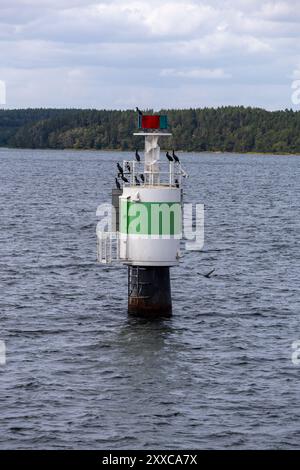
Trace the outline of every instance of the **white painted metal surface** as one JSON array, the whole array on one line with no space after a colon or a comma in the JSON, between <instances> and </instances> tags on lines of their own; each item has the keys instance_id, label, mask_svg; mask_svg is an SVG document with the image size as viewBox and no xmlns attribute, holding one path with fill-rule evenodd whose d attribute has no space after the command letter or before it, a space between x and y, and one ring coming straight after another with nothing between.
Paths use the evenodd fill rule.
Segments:
<instances>
[{"instance_id":1,"label":"white painted metal surface","mask_svg":"<svg viewBox=\"0 0 300 470\"><path fill-rule=\"evenodd\" d=\"M149 233L147 234L143 233L139 234L122 231L119 236L119 250L120 260L122 260L127 264L143 266L173 266L178 264L180 255L180 246L181 232L175 235L165 234L161 235ZM170 188L155 186L157 187L124 187L123 194L120 198L120 218L127 216L122 209L122 202L132 202L138 205L137 208L145 205L150 211L151 203L158 203L157 208L158 211L162 210L162 217L168 218L169 216L167 203L175 203L173 207L180 211L180 224L181 222L181 189L174 187ZM120 219L120 227L122 227L122 220ZM165 220L166 226L168 226L168 220ZM173 205L169 204L172 210Z\"/></svg>"},{"instance_id":2,"label":"white painted metal surface","mask_svg":"<svg viewBox=\"0 0 300 470\"><path fill-rule=\"evenodd\" d=\"M182 176L187 176L179 162L160 161L160 148L158 144L159 137L172 135L164 132L139 132L134 135L143 135L145 139L144 161L123 161L123 171L128 183L123 183L123 191L119 199L120 228L118 233L106 232L98 234L97 251L97 260L103 264L110 263L114 260L119 260L126 264L141 266L173 266L178 264L180 256L180 246L182 217L181 196L181 182ZM150 216L138 219L140 212L150 211ZM150 228L143 222L150 219ZM153 231L153 220L156 220L156 229ZM173 210L172 223L170 217ZM132 223L136 226L132 229Z\"/></svg>"}]
</instances>

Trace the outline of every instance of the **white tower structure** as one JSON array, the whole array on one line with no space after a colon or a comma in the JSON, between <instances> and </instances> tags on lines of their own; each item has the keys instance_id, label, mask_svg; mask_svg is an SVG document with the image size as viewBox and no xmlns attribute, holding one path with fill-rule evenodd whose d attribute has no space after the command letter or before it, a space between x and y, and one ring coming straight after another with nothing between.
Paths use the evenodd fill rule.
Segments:
<instances>
[{"instance_id":1,"label":"white tower structure","mask_svg":"<svg viewBox=\"0 0 300 470\"><path fill-rule=\"evenodd\" d=\"M181 184L182 176L186 175L182 168L177 156L167 154L167 158L162 161L160 152L159 139L172 136L169 132L164 132L160 127L166 128L167 121L165 116L143 116L139 115L139 126L142 131L133 135L145 137L144 160L136 150L136 159L132 161L124 160L118 177L122 184L122 188L113 190L113 203L118 217L114 234L106 232L98 234L98 260L103 263L111 262L112 254L112 240L116 243L117 260L128 266L128 312L145 316L161 316L171 315L172 307L169 268L178 264L180 256L180 241L182 237L182 197Z\"/></svg>"}]
</instances>

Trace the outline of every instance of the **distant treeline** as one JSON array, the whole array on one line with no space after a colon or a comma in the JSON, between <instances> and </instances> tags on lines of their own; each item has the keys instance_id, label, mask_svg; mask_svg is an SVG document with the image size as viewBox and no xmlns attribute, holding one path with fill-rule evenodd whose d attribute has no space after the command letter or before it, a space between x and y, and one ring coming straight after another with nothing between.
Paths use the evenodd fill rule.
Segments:
<instances>
[{"instance_id":1,"label":"distant treeline","mask_svg":"<svg viewBox=\"0 0 300 470\"><path fill-rule=\"evenodd\" d=\"M279 153L300 153L300 111L287 110L271 112L257 108L233 107L221 107L216 109L209 108L176 110L161 110L169 117L169 127L173 134L172 140L165 143L165 147L188 151L264 152ZM132 136L137 127L137 114L133 111L62 109L21 109L19 110L0 110L0 146L5 147L31 148L74 149L112 149L131 150L137 147L137 138Z\"/></svg>"}]
</instances>

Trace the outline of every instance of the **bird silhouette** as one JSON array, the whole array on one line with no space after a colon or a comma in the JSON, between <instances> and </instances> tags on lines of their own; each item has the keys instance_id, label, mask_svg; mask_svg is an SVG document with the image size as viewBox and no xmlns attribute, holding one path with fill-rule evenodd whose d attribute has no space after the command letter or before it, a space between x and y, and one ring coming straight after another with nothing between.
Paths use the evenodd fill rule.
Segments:
<instances>
[{"instance_id":1,"label":"bird silhouette","mask_svg":"<svg viewBox=\"0 0 300 470\"><path fill-rule=\"evenodd\" d=\"M145 181L144 175L142 174L140 174L141 181L144 183Z\"/></svg>"},{"instance_id":2,"label":"bird silhouette","mask_svg":"<svg viewBox=\"0 0 300 470\"><path fill-rule=\"evenodd\" d=\"M130 166L128 162L126 162L126 168L129 173L131 172L131 170Z\"/></svg>"},{"instance_id":3,"label":"bird silhouette","mask_svg":"<svg viewBox=\"0 0 300 470\"><path fill-rule=\"evenodd\" d=\"M137 177L136 175L135 177L135 181L136 185L140 185L140 182L138 178Z\"/></svg>"},{"instance_id":4,"label":"bird silhouette","mask_svg":"<svg viewBox=\"0 0 300 470\"><path fill-rule=\"evenodd\" d=\"M177 155L176 156L174 149L172 152L172 156L175 162L180 163L180 161Z\"/></svg>"},{"instance_id":5,"label":"bird silhouette","mask_svg":"<svg viewBox=\"0 0 300 470\"><path fill-rule=\"evenodd\" d=\"M142 116L143 116L143 114L141 110L137 107L136 108L136 113L137 111L139 115Z\"/></svg>"},{"instance_id":6,"label":"bird silhouette","mask_svg":"<svg viewBox=\"0 0 300 470\"><path fill-rule=\"evenodd\" d=\"M178 179L175 179L175 185L178 189L179 187L179 183Z\"/></svg>"},{"instance_id":7,"label":"bird silhouette","mask_svg":"<svg viewBox=\"0 0 300 470\"><path fill-rule=\"evenodd\" d=\"M169 161L169 162L173 162L173 158L172 157L169 153L170 152L166 152L166 156Z\"/></svg>"},{"instance_id":8,"label":"bird silhouette","mask_svg":"<svg viewBox=\"0 0 300 470\"><path fill-rule=\"evenodd\" d=\"M138 151L139 150L136 150L135 155L136 160L137 160L139 163L141 159L139 154Z\"/></svg>"},{"instance_id":9,"label":"bird silhouette","mask_svg":"<svg viewBox=\"0 0 300 470\"><path fill-rule=\"evenodd\" d=\"M216 269L212 269L211 271L206 274L202 275L205 276L203 277L210 278L213 273L215 270Z\"/></svg>"},{"instance_id":10,"label":"bird silhouette","mask_svg":"<svg viewBox=\"0 0 300 470\"><path fill-rule=\"evenodd\" d=\"M115 178L116 185L117 189L119 189L120 191L121 187L121 186L117 178Z\"/></svg>"},{"instance_id":11,"label":"bird silhouette","mask_svg":"<svg viewBox=\"0 0 300 470\"><path fill-rule=\"evenodd\" d=\"M117 163L117 167L119 171L119 175L123 175L124 171L123 173L123 169L119 163Z\"/></svg>"},{"instance_id":12,"label":"bird silhouette","mask_svg":"<svg viewBox=\"0 0 300 470\"><path fill-rule=\"evenodd\" d=\"M122 173L121 178L125 183L129 183L129 181Z\"/></svg>"}]
</instances>

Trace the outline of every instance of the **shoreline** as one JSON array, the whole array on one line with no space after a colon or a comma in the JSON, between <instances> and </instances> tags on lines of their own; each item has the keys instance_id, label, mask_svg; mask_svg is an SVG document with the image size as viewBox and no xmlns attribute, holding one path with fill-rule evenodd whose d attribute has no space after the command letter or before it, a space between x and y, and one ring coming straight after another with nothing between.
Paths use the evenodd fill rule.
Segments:
<instances>
[{"instance_id":1,"label":"shoreline","mask_svg":"<svg viewBox=\"0 0 300 470\"><path fill-rule=\"evenodd\" d=\"M232 152L224 151L212 151L208 150L204 151L191 150L193 151L185 150L177 150L178 153L186 153L190 154L194 153L199 154L229 155L247 155L280 156L299 156L300 158L300 153L288 153L280 152L282 153L266 152L258 152L254 151L246 152L240 152L230 151ZM116 152L123 152L121 153L130 152L134 152L134 150L125 150L117 148L107 149L81 148L63 148L63 149L47 147L48 148L40 148L18 147L1 147L0 145L0 150L28 150L51 151L72 151L77 152L81 151L98 152L109 152L107 153ZM161 149L163 153L167 149L162 149Z\"/></svg>"}]
</instances>

